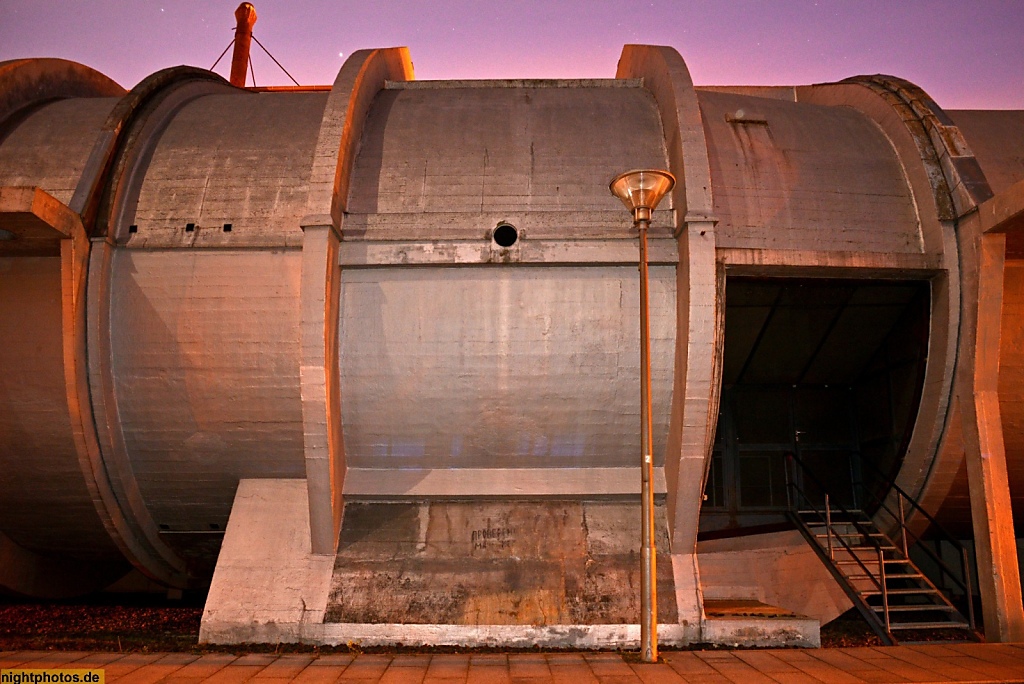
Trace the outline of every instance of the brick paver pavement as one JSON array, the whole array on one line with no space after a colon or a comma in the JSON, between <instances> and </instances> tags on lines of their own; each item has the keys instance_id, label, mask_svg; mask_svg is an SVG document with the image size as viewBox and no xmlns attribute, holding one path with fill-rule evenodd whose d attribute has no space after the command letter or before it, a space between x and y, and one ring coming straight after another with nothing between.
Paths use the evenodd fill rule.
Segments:
<instances>
[{"instance_id":1,"label":"brick paver pavement","mask_svg":"<svg viewBox=\"0 0 1024 684\"><path fill-rule=\"evenodd\" d=\"M108 682L131 684L189 682L271 684L332 684L336 682L404 684L546 684L668 684L687 683L786 684L932 682L1024 682L1024 644L935 644L890 647L802 650L664 651L662 664L644 664L615 653L457 654L418 655L402 654L329 655L207 654L126 654L70 652L0 652L0 669L103 668Z\"/></svg>"}]
</instances>

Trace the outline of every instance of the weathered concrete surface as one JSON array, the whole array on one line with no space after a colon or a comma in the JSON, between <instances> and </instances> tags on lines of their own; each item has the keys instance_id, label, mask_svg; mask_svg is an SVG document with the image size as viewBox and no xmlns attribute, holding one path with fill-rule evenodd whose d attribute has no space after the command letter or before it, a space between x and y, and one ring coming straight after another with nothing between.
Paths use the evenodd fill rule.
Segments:
<instances>
[{"instance_id":1,"label":"weathered concrete surface","mask_svg":"<svg viewBox=\"0 0 1024 684\"><path fill-rule=\"evenodd\" d=\"M406 504L381 504L375 509L354 503L370 516L347 513L339 559L310 553L307 490L303 480L263 480L243 480L240 484L203 617L200 635L201 643L285 642L373 645L426 644L575 647L584 649L638 646L639 624L476 624L324 623L325 612L333 609L328 601L332 581L367 557L382 561L381 548L390 549L393 558L381 568L394 570L403 555L439 549L451 554L445 520L434 520L430 539L417 537L423 521L419 513L427 508ZM530 566L530 558L513 559L511 553L561 552L564 548L605 558L606 566L592 569L593 580L617 592L635 571L606 564L608 559L629 557L630 540L639 538L639 515L621 516L623 505L609 502L573 503L558 505L576 509L576 520L536 519L536 507L519 504L516 519L538 531L551 532L550 522L565 533L560 540L535 534L509 534L514 526L471 529L472 525L457 528L469 533L463 540L464 564L472 554ZM685 644L700 639L699 623L659 625L662 643ZM394 596L381 593L357 596L360 602L394 600ZM445 504L465 512L482 512L479 504ZM673 601L670 570L662 590L668 604ZM589 527L584 537L582 507L590 508ZM374 513L395 511L396 506L405 513L374 519ZM491 503L496 512L513 510L508 504ZM596 612L609 608L596 601L592 607L578 606ZM519 580L529 583L537 577L522 572ZM672 608L667 604L662 615L672 618ZM576 546L560 545L574 536ZM445 585L433 585L429 590L442 591ZM662 542L667 545L662 522ZM636 505L625 505L633 513ZM486 583L476 588L487 591Z\"/></svg>"},{"instance_id":2,"label":"weathered concrete surface","mask_svg":"<svg viewBox=\"0 0 1024 684\"><path fill-rule=\"evenodd\" d=\"M702 591L705 599L752 599L816 619L822 624L829 622L848 610L852 604L809 545L796 530L768 534L704 541L698 542L697 549L701 569Z\"/></svg>"},{"instance_id":3,"label":"weathered concrete surface","mask_svg":"<svg viewBox=\"0 0 1024 684\"><path fill-rule=\"evenodd\" d=\"M387 500L442 498L469 492L481 497L557 498L639 495L641 486L640 465L632 467L594 467L566 468L557 467L511 468L486 467L482 468L348 468L345 477L345 495L348 499ZM655 468L653 486L655 494L666 494L664 468Z\"/></svg>"},{"instance_id":4,"label":"weathered concrete surface","mask_svg":"<svg viewBox=\"0 0 1024 684\"><path fill-rule=\"evenodd\" d=\"M204 610L199 639L201 643L292 642L303 640L304 625L322 623L326 607L334 557L311 554L306 482L301 479L243 480L239 484L217 565Z\"/></svg>"},{"instance_id":5,"label":"weathered concrete surface","mask_svg":"<svg viewBox=\"0 0 1024 684\"><path fill-rule=\"evenodd\" d=\"M137 225L138 231L128 237L131 247L187 247L300 246L301 240L300 220L305 213L310 169L319 123L329 96L325 93L242 93L229 95L209 95L192 100L179 110L152 146L151 157L136 173L144 176L135 205L125 207L124 223ZM193 231L185 231L188 223L195 225ZM230 224L231 232L225 232L223 224Z\"/></svg>"},{"instance_id":6,"label":"weathered concrete surface","mask_svg":"<svg viewBox=\"0 0 1024 684\"><path fill-rule=\"evenodd\" d=\"M325 621L335 623L396 623L474 625L584 625L630 623L639 621L639 562L640 516L636 501L517 501L347 504ZM675 597L663 508L658 508L659 583L659 618L666 623L676 623Z\"/></svg>"},{"instance_id":7,"label":"weathered concrete surface","mask_svg":"<svg viewBox=\"0 0 1024 684\"><path fill-rule=\"evenodd\" d=\"M329 553L335 550L343 512L343 491L347 468L342 430L340 398L340 359L338 355L340 273L337 267L339 242L338 231L332 226L304 226L303 231L302 270L300 292L301 313L300 372L303 424L303 449L309 498L312 548L316 553Z\"/></svg>"},{"instance_id":8,"label":"weathered concrete surface","mask_svg":"<svg viewBox=\"0 0 1024 684\"><path fill-rule=\"evenodd\" d=\"M312 626L304 631L307 640L327 645L354 644L360 646L429 645L472 646L502 648L564 648L586 650L609 649L637 649L640 644L640 628L639 624L551 625L459 625L437 624L359 624L329 623L319 626ZM697 641L695 627L674 624L658 624L659 643L666 645L683 645Z\"/></svg>"},{"instance_id":9,"label":"weathered concrete surface","mask_svg":"<svg viewBox=\"0 0 1024 684\"><path fill-rule=\"evenodd\" d=\"M457 88L403 87L399 83L379 94L370 112L353 173L344 231L346 239L480 239L501 220L510 220L534 238L564 238L569 227L574 237L631 237L631 223L606 186L617 169L666 167L665 147L658 112L650 93L636 84L629 88L613 81L561 82L560 88L526 81L514 87L488 87L487 83ZM561 220L543 220L553 211Z\"/></svg>"},{"instance_id":10,"label":"weathered concrete surface","mask_svg":"<svg viewBox=\"0 0 1024 684\"><path fill-rule=\"evenodd\" d=\"M920 252L922 246L913 199L891 144L866 116L847 108L819 106L722 93L698 93L707 133L715 195L717 246L803 250L809 245L825 250L879 252Z\"/></svg>"},{"instance_id":11,"label":"weathered concrete surface","mask_svg":"<svg viewBox=\"0 0 1024 684\"><path fill-rule=\"evenodd\" d=\"M468 268L352 269L342 272L340 356L346 460L354 468L542 468L633 467L638 464L639 396L639 282L631 267ZM651 267L654 444L656 465L663 463L671 400L672 357L675 344L674 273L672 267ZM474 494L471 488L454 494Z\"/></svg>"}]
</instances>

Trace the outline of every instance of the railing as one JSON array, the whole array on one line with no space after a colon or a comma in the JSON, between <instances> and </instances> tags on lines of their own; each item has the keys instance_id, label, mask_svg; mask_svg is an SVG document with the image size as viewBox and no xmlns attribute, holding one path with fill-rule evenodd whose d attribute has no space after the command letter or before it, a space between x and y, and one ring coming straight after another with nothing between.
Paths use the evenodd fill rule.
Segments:
<instances>
[{"instance_id":1,"label":"railing","mask_svg":"<svg viewBox=\"0 0 1024 684\"><path fill-rule=\"evenodd\" d=\"M942 575L948 577L963 591L967 604L968 621L971 631L975 630L973 587L971 579L969 551L947 531L909 495L878 468L867 461L862 460L861 467L867 466L881 483L896 497L895 512L887 502L889 495L880 497L861 482L862 493L878 506L878 510L884 510L898 525L901 545L904 555L909 558L908 547L916 543L920 549L936 563ZM937 554L906 524L906 503L928 521L931 530L943 540L948 542L959 552L961 577ZM908 545L908 535L913 538Z\"/></svg>"},{"instance_id":2,"label":"railing","mask_svg":"<svg viewBox=\"0 0 1024 684\"><path fill-rule=\"evenodd\" d=\"M846 540L847 535L833 533L832 513L833 507L828 492L820 481L795 454L789 452L785 469L787 482L787 500L791 511L804 510L812 511L825 523L827 552L830 561L835 562L833 536L862 570L865 577L871 580L881 596L884 622L879 621L877 614L865 603L859 594L844 577L836 577L840 584L868 622L884 627L884 638L892 644L896 643L891 632L888 590L885 575L884 549L872 535L871 530L865 527L853 513L840 504L833 506L846 517L842 524L856 528L860 536L875 550L878 567L878 576L871 571L857 552ZM800 485L793 466L798 466L801 472L813 482L824 495L824 510L820 509ZM809 540L819 549L817 540ZM830 571L837 572L834 565L830 565Z\"/></svg>"}]
</instances>

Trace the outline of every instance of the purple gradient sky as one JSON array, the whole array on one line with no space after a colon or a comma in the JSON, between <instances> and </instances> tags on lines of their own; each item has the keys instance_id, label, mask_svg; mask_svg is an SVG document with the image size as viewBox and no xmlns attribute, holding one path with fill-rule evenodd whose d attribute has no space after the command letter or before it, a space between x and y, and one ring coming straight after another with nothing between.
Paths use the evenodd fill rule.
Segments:
<instances>
[{"instance_id":1,"label":"purple gradient sky","mask_svg":"<svg viewBox=\"0 0 1024 684\"><path fill-rule=\"evenodd\" d=\"M888 73L916 82L944 108L1024 108L1024 0L933 0L705 1L507 0L499 3L480 0L399 1L253 0L259 17L253 33L302 84L330 84L346 56L361 47L409 46L418 79L613 77L623 43L665 44L678 48L698 85L751 84L798 84L832 81L859 74ZM233 12L239 0L0 0L0 60L36 56L64 57L90 65L128 87L161 68L185 63L208 68L232 38ZM254 45L253 62L258 85L288 85L286 76ZM229 67L223 60L217 70L226 75Z\"/></svg>"}]
</instances>

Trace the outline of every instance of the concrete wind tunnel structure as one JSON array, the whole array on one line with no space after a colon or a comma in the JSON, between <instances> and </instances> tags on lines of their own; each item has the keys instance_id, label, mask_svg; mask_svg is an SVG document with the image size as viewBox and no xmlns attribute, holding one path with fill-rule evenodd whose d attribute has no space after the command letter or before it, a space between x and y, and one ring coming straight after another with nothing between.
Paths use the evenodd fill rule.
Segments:
<instances>
[{"instance_id":1,"label":"concrete wind tunnel structure","mask_svg":"<svg viewBox=\"0 0 1024 684\"><path fill-rule=\"evenodd\" d=\"M694 87L681 56L670 47L626 45L615 78L590 80L416 81L406 48L363 50L347 59L332 87L244 89L204 70L178 66L155 74L128 91L86 66L52 58L0 62L0 588L26 596L67 596L99 589L134 570L170 588L211 587L201 635L207 641L629 645L639 638L639 306L636 233L607 182L631 167L668 169L679 181L655 213L649 233L660 640L814 644L817 620L829 620L851 604L797 532L782 527L781 455L795 449L845 487L862 462L882 468L934 515L974 542L987 637L1024 641L1013 515L1024 515L1024 111L945 111L911 83L877 75L797 87ZM814 618L720 620L705 609L712 599L754 599Z\"/></svg>"}]
</instances>

